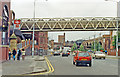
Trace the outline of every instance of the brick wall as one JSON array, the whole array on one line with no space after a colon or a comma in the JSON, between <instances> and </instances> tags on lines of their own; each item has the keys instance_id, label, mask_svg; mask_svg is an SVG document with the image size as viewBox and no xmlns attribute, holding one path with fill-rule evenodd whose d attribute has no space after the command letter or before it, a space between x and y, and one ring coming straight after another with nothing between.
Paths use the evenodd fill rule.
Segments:
<instances>
[{"instance_id":1,"label":"brick wall","mask_svg":"<svg viewBox=\"0 0 120 77\"><path fill-rule=\"evenodd\" d=\"M120 55L120 48L119 46L118 55L119 57Z\"/></svg>"},{"instance_id":2,"label":"brick wall","mask_svg":"<svg viewBox=\"0 0 120 77\"><path fill-rule=\"evenodd\" d=\"M0 61L3 61L8 60L8 49L10 48L6 47L0 47Z\"/></svg>"},{"instance_id":3,"label":"brick wall","mask_svg":"<svg viewBox=\"0 0 120 77\"><path fill-rule=\"evenodd\" d=\"M116 50L112 50L108 49L107 52L108 50L108 55L116 56Z\"/></svg>"},{"instance_id":4,"label":"brick wall","mask_svg":"<svg viewBox=\"0 0 120 77\"><path fill-rule=\"evenodd\" d=\"M48 48L48 44L47 46L48 42L48 32L39 32L39 36L38 39L39 37L38 42L39 48L42 49L47 50Z\"/></svg>"}]
</instances>

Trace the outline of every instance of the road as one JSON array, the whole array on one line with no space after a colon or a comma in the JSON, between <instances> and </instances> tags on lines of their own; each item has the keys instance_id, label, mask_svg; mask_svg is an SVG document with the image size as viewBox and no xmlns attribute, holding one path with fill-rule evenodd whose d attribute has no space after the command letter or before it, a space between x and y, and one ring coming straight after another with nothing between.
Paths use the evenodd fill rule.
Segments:
<instances>
[{"instance_id":1,"label":"road","mask_svg":"<svg viewBox=\"0 0 120 77\"><path fill-rule=\"evenodd\" d=\"M84 66L76 66L72 64L73 60L73 56L66 57L58 56L52 56L48 57L48 58L53 66L55 70L52 74L49 75L118 75L118 59L104 59L106 60L100 59L96 59L92 60L92 67Z\"/></svg>"}]
</instances>

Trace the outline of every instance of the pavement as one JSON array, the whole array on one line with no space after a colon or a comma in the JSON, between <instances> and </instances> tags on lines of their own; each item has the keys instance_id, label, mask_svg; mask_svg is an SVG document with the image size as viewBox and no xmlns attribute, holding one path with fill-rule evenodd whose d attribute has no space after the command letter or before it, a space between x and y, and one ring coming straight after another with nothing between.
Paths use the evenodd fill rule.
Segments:
<instances>
[{"instance_id":1,"label":"pavement","mask_svg":"<svg viewBox=\"0 0 120 77\"><path fill-rule=\"evenodd\" d=\"M25 56L25 60L22 60L22 59L19 61L15 60L14 62L14 60L10 60L2 63L2 75L21 75L28 74L37 73L46 72L48 69L47 64L44 57L42 56L34 56L34 58L31 57L33 56Z\"/></svg>"},{"instance_id":2,"label":"pavement","mask_svg":"<svg viewBox=\"0 0 120 77\"><path fill-rule=\"evenodd\" d=\"M107 55L106 53L106 58L116 59L120 59L120 56L115 56Z\"/></svg>"}]
</instances>

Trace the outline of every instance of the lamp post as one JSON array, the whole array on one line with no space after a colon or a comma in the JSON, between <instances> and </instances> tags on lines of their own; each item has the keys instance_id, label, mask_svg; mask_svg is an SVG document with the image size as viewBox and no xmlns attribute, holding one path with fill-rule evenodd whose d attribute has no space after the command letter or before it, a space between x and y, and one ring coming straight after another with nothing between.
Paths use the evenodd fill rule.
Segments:
<instances>
[{"instance_id":1,"label":"lamp post","mask_svg":"<svg viewBox=\"0 0 120 77\"><path fill-rule=\"evenodd\" d=\"M98 43L99 47L99 52L100 50L100 43L101 37L101 33L98 35L100 35L99 44Z\"/></svg>"},{"instance_id":2,"label":"lamp post","mask_svg":"<svg viewBox=\"0 0 120 77\"><path fill-rule=\"evenodd\" d=\"M34 57L34 40L35 28L35 1L37 0L34 0L34 5L33 18L33 35L32 40L33 38L32 49L32 57ZM47 1L49 0L45 0Z\"/></svg>"},{"instance_id":3,"label":"lamp post","mask_svg":"<svg viewBox=\"0 0 120 77\"><path fill-rule=\"evenodd\" d=\"M116 56L118 56L118 24L119 26L118 22L118 18L116 22L117 27L116 38Z\"/></svg>"},{"instance_id":4,"label":"lamp post","mask_svg":"<svg viewBox=\"0 0 120 77\"><path fill-rule=\"evenodd\" d=\"M33 35L32 40L33 38L32 49L32 57L34 57L34 33L35 27L34 29L35 23L35 1L37 0L34 0L34 5L33 18Z\"/></svg>"},{"instance_id":5,"label":"lamp post","mask_svg":"<svg viewBox=\"0 0 120 77\"><path fill-rule=\"evenodd\" d=\"M94 36L94 53L95 51L95 34Z\"/></svg>"},{"instance_id":6,"label":"lamp post","mask_svg":"<svg viewBox=\"0 0 120 77\"><path fill-rule=\"evenodd\" d=\"M116 21L116 27L117 25L116 30L117 30L116 35L116 56L118 56L118 30L119 22L118 24L119 19L117 18ZM117 16L118 18L119 16L119 6L118 8L120 1L120 0L117 1L113 0L104 0L107 1L112 1L117 3Z\"/></svg>"}]
</instances>

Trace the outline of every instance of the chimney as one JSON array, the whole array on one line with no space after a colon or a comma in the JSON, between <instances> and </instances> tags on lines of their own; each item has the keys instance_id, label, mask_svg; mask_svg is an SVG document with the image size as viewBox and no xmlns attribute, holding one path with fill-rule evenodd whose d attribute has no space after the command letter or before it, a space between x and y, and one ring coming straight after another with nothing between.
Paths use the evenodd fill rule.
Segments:
<instances>
[{"instance_id":1,"label":"chimney","mask_svg":"<svg viewBox=\"0 0 120 77\"><path fill-rule=\"evenodd\" d=\"M112 43L112 39L113 31L110 31L110 49L113 49Z\"/></svg>"},{"instance_id":2,"label":"chimney","mask_svg":"<svg viewBox=\"0 0 120 77\"><path fill-rule=\"evenodd\" d=\"M65 32L64 35L64 44L63 44L65 47Z\"/></svg>"},{"instance_id":3,"label":"chimney","mask_svg":"<svg viewBox=\"0 0 120 77\"><path fill-rule=\"evenodd\" d=\"M110 31L110 40L112 40L113 31Z\"/></svg>"}]
</instances>

